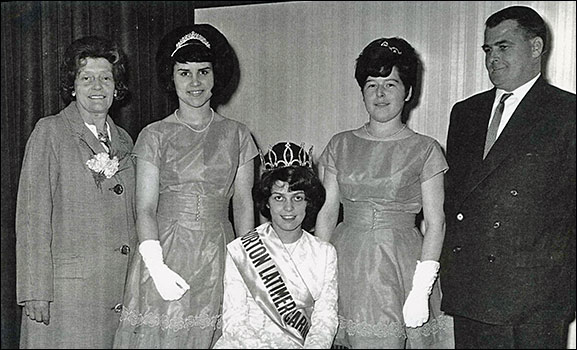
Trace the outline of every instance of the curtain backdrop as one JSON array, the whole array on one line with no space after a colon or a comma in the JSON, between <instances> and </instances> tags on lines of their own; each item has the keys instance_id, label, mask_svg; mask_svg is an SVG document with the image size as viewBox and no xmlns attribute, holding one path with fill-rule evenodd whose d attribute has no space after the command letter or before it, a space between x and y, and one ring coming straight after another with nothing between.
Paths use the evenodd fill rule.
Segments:
<instances>
[{"instance_id":1,"label":"curtain backdrop","mask_svg":"<svg viewBox=\"0 0 577 350\"><path fill-rule=\"evenodd\" d=\"M115 104L110 113L116 123L125 128L135 140L141 129L146 125L165 116L176 108L177 102L174 97L167 97L160 89L157 83L154 59L159 42L165 33L177 26L194 23L195 8L242 5L276 2L280 1L14 1L1 3L1 169L2 187L1 196L1 348L17 348L20 325L20 309L15 303L15 235L14 230L16 197L21 163L27 139L39 118L56 113L65 106L59 96L59 70L64 50L74 40L87 35L99 35L115 40L128 55L129 97L119 105Z\"/></svg>"},{"instance_id":2,"label":"curtain backdrop","mask_svg":"<svg viewBox=\"0 0 577 350\"><path fill-rule=\"evenodd\" d=\"M174 106L172 100L168 100L158 87L154 65L156 48L162 36L173 27L194 22L194 2L115 1L65 2L45 2L28 1L24 2L2 2L1 65L2 86L1 95L1 176L2 180L1 209L1 328L2 348L17 348L20 324L20 309L15 303L15 239L14 230L16 197L21 163L26 142L38 118L58 112L64 105L59 96L59 68L64 50L74 40L87 35L98 35L113 39L118 42L128 56L129 82L130 95L128 100L110 112L114 120L128 131L134 140L143 126L168 114Z\"/></svg>"}]
</instances>

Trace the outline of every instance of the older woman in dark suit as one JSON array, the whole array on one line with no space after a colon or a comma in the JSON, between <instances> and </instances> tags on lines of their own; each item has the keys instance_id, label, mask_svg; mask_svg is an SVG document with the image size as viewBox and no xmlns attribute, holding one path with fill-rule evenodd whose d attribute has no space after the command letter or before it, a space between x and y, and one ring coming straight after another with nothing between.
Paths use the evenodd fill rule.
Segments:
<instances>
[{"instance_id":1,"label":"older woman in dark suit","mask_svg":"<svg viewBox=\"0 0 577 350\"><path fill-rule=\"evenodd\" d=\"M27 143L20 179L16 218L17 256L17 302L24 307L20 347L25 348L110 348L118 322L128 262L136 244L134 197L134 164L130 155L134 143L127 132L115 124L108 114L113 101L122 99L127 91L125 83L125 56L113 42L97 37L84 37L72 43L66 51L62 67L61 96L70 103L60 113L39 119Z\"/></svg>"}]
</instances>

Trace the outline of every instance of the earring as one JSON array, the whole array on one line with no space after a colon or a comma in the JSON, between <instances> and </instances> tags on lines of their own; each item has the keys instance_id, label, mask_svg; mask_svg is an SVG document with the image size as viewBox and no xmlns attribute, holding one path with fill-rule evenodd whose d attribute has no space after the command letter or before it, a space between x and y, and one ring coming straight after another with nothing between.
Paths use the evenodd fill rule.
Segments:
<instances>
[{"instance_id":1,"label":"earring","mask_svg":"<svg viewBox=\"0 0 577 350\"><path fill-rule=\"evenodd\" d=\"M114 90L114 91L113 95L115 99L117 96L117 90Z\"/></svg>"},{"instance_id":2,"label":"earring","mask_svg":"<svg viewBox=\"0 0 577 350\"><path fill-rule=\"evenodd\" d=\"M74 91L71 92L72 97L75 97L76 96L76 92Z\"/></svg>"}]
</instances>

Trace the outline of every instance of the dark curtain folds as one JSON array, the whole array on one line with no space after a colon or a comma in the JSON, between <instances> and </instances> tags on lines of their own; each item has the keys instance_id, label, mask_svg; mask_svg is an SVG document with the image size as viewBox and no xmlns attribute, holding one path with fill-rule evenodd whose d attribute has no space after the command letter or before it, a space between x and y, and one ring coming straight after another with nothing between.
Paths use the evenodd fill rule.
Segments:
<instances>
[{"instance_id":1,"label":"dark curtain folds","mask_svg":"<svg viewBox=\"0 0 577 350\"><path fill-rule=\"evenodd\" d=\"M59 95L59 68L65 48L74 40L87 35L99 35L115 40L127 54L129 63L129 98L120 105L114 104L110 114L116 123L125 128L135 140L141 129L146 125L167 115L176 107L176 101L166 97L157 84L154 60L157 45L164 34L174 27L194 22L194 12L195 2L113 1L25 1L21 2L1 2L1 74L2 78L1 97L1 175L2 179L1 212L1 348L18 348L21 309L16 305L15 284L15 209L20 168L27 139L39 118L56 113L65 106Z\"/></svg>"}]
</instances>

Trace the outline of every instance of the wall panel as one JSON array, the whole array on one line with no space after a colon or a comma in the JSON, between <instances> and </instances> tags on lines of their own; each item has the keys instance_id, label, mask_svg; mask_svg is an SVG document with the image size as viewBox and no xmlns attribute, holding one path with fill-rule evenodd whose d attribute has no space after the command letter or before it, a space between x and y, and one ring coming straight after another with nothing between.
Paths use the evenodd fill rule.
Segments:
<instances>
[{"instance_id":1,"label":"wall panel","mask_svg":"<svg viewBox=\"0 0 577 350\"><path fill-rule=\"evenodd\" d=\"M224 32L238 53L242 76L238 90L232 100L220 109L224 114L248 124L262 148L284 139L315 145L315 156L320 153L332 135L340 131L357 127L368 120L360 90L354 79L355 60L362 49L373 39L386 36L400 36L409 41L421 56L424 70L421 95L418 106L412 111L409 124L414 130L434 137L443 145L445 144L450 108L456 102L491 87L484 65L484 58L482 50L484 22L489 15L504 7L515 4L530 5L540 12L550 27L554 41L546 75L555 85L575 93L576 78L575 69L575 2L533 1L470 1L464 2L434 1L374 1L322 2L310 1L243 6L196 9L196 21L212 23Z\"/></svg>"}]
</instances>

